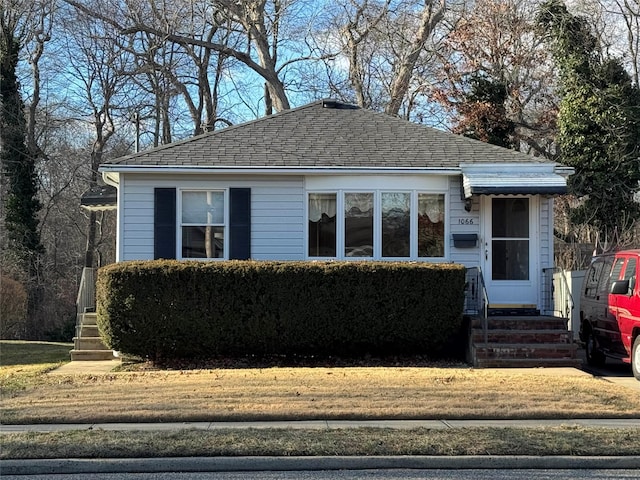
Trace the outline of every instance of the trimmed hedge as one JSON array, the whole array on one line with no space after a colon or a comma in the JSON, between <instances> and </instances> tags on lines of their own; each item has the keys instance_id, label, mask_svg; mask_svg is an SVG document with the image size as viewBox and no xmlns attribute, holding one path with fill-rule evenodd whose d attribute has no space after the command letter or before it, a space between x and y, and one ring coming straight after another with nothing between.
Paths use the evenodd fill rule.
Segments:
<instances>
[{"instance_id":1,"label":"trimmed hedge","mask_svg":"<svg viewBox=\"0 0 640 480\"><path fill-rule=\"evenodd\" d=\"M373 262L268 262L246 261L211 262L162 261L116 263L100 269L97 284L97 309L99 330L107 345L117 351L155 360L186 357L208 357L220 355L271 354L335 355L434 354L453 336L459 332L462 320L465 270L461 265L441 264Z\"/></svg>"}]
</instances>

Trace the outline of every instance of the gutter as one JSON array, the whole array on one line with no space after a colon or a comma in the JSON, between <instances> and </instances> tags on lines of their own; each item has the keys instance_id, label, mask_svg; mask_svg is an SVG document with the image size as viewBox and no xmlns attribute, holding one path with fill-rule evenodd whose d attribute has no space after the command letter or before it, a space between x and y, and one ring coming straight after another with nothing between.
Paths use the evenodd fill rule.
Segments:
<instances>
[{"instance_id":1,"label":"gutter","mask_svg":"<svg viewBox=\"0 0 640 480\"><path fill-rule=\"evenodd\" d=\"M342 167L338 166L318 167L299 167L241 166L237 167L217 166L206 167L200 166L123 166L106 164L100 166L99 170L107 183L107 177L114 182L118 182L113 174L125 173L200 174L248 174L313 175L344 174L385 174L389 173L400 174L422 174L455 175L462 173L460 168L442 167L405 167L401 168L391 167Z\"/></svg>"}]
</instances>

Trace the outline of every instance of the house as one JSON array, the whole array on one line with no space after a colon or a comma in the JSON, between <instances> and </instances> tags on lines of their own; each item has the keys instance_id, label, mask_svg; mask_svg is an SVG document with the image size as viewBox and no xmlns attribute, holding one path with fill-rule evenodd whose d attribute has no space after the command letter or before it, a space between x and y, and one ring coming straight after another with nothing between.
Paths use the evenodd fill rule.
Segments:
<instances>
[{"instance_id":1,"label":"house","mask_svg":"<svg viewBox=\"0 0 640 480\"><path fill-rule=\"evenodd\" d=\"M573 170L556 163L331 100L323 100L263 118L110 161L100 166L103 181L117 189L117 261L169 258L184 259L327 260L378 260L448 262L462 263L474 273L472 293L487 300L493 312L519 314L546 313L542 270L553 267L553 196L566 193L566 178Z\"/></svg>"}]
</instances>

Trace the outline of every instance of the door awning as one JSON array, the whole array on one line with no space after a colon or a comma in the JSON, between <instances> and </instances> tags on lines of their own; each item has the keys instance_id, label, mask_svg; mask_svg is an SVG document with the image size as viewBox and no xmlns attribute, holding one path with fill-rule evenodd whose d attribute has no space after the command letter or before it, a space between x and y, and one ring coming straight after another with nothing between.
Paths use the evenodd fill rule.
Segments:
<instances>
[{"instance_id":1,"label":"door awning","mask_svg":"<svg viewBox=\"0 0 640 480\"><path fill-rule=\"evenodd\" d=\"M524 165L488 165L484 166L476 164L468 167L462 166L462 186L464 198L469 198L475 195L511 195L524 194L561 195L567 193L567 182L566 177L572 173L572 169L567 169L563 167L558 169L556 164Z\"/></svg>"}]
</instances>

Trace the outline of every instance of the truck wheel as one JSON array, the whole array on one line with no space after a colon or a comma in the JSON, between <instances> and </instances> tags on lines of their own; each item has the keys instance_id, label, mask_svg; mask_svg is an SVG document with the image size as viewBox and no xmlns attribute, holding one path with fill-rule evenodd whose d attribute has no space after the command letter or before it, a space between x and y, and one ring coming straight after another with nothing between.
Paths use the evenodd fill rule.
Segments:
<instances>
[{"instance_id":1,"label":"truck wheel","mask_svg":"<svg viewBox=\"0 0 640 480\"><path fill-rule=\"evenodd\" d=\"M598 350L596 340L593 331L590 331L588 335L585 347L587 364L591 366L599 367L605 365L605 357L603 353Z\"/></svg>"},{"instance_id":2,"label":"truck wheel","mask_svg":"<svg viewBox=\"0 0 640 480\"><path fill-rule=\"evenodd\" d=\"M638 380L640 380L640 335L636 336L636 337L632 347L631 353L631 357L632 369L634 377Z\"/></svg>"}]
</instances>

